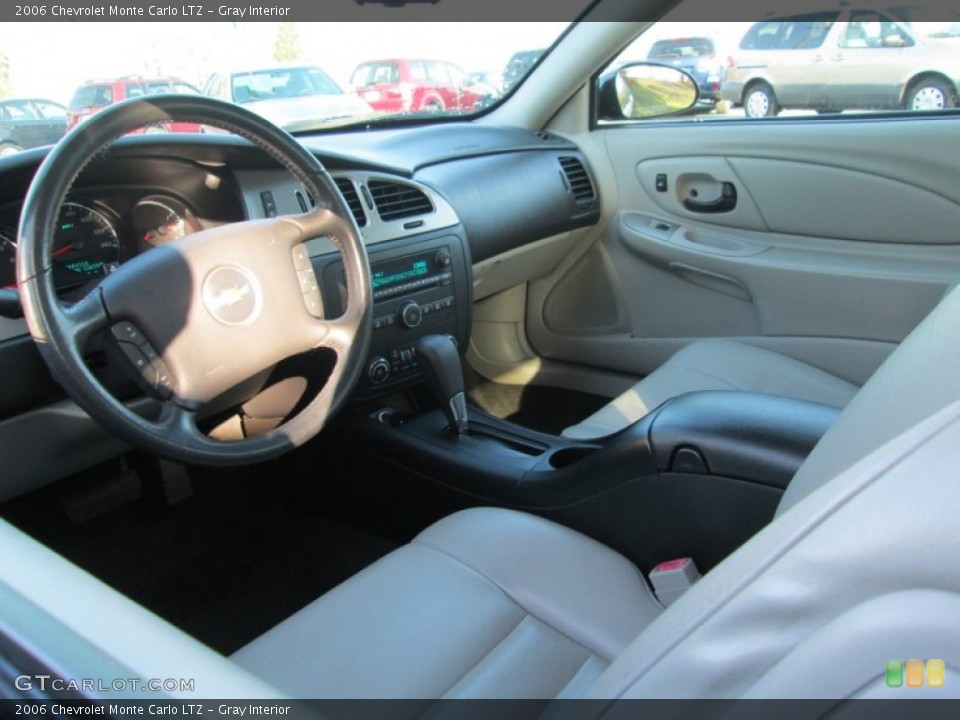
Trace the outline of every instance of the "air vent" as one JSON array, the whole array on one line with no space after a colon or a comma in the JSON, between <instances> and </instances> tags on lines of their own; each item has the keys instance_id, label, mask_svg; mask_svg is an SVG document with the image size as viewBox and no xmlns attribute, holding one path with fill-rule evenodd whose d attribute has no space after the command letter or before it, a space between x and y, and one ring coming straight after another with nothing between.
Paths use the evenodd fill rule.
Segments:
<instances>
[{"instance_id":1,"label":"air vent","mask_svg":"<svg viewBox=\"0 0 960 720\"><path fill-rule=\"evenodd\" d=\"M396 183L371 180L368 184L375 205L382 220L387 221L395 220L427 214L433 211L433 206L429 199L422 191L410 186Z\"/></svg>"},{"instance_id":2,"label":"air vent","mask_svg":"<svg viewBox=\"0 0 960 720\"><path fill-rule=\"evenodd\" d=\"M334 179L350 210L358 226L364 226L366 223L366 217L361 200L353 183L349 178L343 177L336 177Z\"/></svg>"},{"instance_id":3,"label":"air vent","mask_svg":"<svg viewBox=\"0 0 960 720\"><path fill-rule=\"evenodd\" d=\"M558 158L571 192L578 205L584 205L592 203L596 198L595 190L588 174L580 158L567 156Z\"/></svg>"}]
</instances>

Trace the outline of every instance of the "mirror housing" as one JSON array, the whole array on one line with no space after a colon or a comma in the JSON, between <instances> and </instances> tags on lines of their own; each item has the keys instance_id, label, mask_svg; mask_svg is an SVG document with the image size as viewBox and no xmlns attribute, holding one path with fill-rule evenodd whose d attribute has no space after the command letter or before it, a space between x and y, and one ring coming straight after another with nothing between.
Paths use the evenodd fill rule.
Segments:
<instances>
[{"instance_id":1,"label":"mirror housing","mask_svg":"<svg viewBox=\"0 0 960 720\"><path fill-rule=\"evenodd\" d=\"M650 62L636 62L622 65L601 74L598 79L598 110L600 119L612 121L637 120L672 116L687 111L697 103L700 94L698 85L691 75L677 68Z\"/></svg>"}]
</instances>

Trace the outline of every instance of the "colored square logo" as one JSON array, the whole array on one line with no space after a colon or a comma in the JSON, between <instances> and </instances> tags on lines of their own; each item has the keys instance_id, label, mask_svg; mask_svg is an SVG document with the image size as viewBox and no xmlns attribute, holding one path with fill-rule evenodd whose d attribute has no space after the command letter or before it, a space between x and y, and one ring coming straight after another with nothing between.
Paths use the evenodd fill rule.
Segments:
<instances>
[{"instance_id":1,"label":"colored square logo","mask_svg":"<svg viewBox=\"0 0 960 720\"><path fill-rule=\"evenodd\" d=\"M945 665L944 661L937 659L927 660L926 669L927 685L932 688L938 688L943 686L945 681Z\"/></svg>"},{"instance_id":2,"label":"colored square logo","mask_svg":"<svg viewBox=\"0 0 960 720\"><path fill-rule=\"evenodd\" d=\"M924 680L924 661L917 659L910 659L906 661L905 669L906 671L906 685L911 688L918 688L923 686Z\"/></svg>"},{"instance_id":3,"label":"colored square logo","mask_svg":"<svg viewBox=\"0 0 960 720\"><path fill-rule=\"evenodd\" d=\"M902 687L904 680L904 669L903 662L899 660L888 660L886 663L886 683L888 687L893 688Z\"/></svg>"}]
</instances>

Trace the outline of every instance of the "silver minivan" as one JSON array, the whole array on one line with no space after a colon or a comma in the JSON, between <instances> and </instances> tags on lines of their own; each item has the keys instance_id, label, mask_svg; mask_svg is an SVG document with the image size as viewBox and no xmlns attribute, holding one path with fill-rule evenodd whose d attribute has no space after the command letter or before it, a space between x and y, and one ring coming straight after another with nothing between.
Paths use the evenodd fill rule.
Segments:
<instances>
[{"instance_id":1,"label":"silver minivan","mask_svg":"<svg viewBox=\"0 0 960 720\"><path fill-rule=\"evenodd\" d=\"M858 8L771 17L752 25L741 41L737 55L730 59L723 97L735 105L742 105L748 117L776 116L782 109L809 109L824 112L888 109L937 110L956 106L960 73L960 41L954 38L927 37L919 30L925 23L904 23L887 10Z\"/></svg>"}]
</instances>

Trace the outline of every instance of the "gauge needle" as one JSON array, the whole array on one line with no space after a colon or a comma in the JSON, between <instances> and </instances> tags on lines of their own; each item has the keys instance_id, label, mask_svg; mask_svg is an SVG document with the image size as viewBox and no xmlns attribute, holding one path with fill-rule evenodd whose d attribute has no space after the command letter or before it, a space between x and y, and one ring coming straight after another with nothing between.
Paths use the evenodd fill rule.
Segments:
<instances>
[{"instance_id":1,"label":"gauge needle","mask_svg":"<svg viewBox=\"0 0 960 720\"><path fill-rule=\"evenodd\" d=\"M67 245L52 252L50 257L56 257L65 253L73 249L73 245Z\"/></svg>"}]
</instances>

